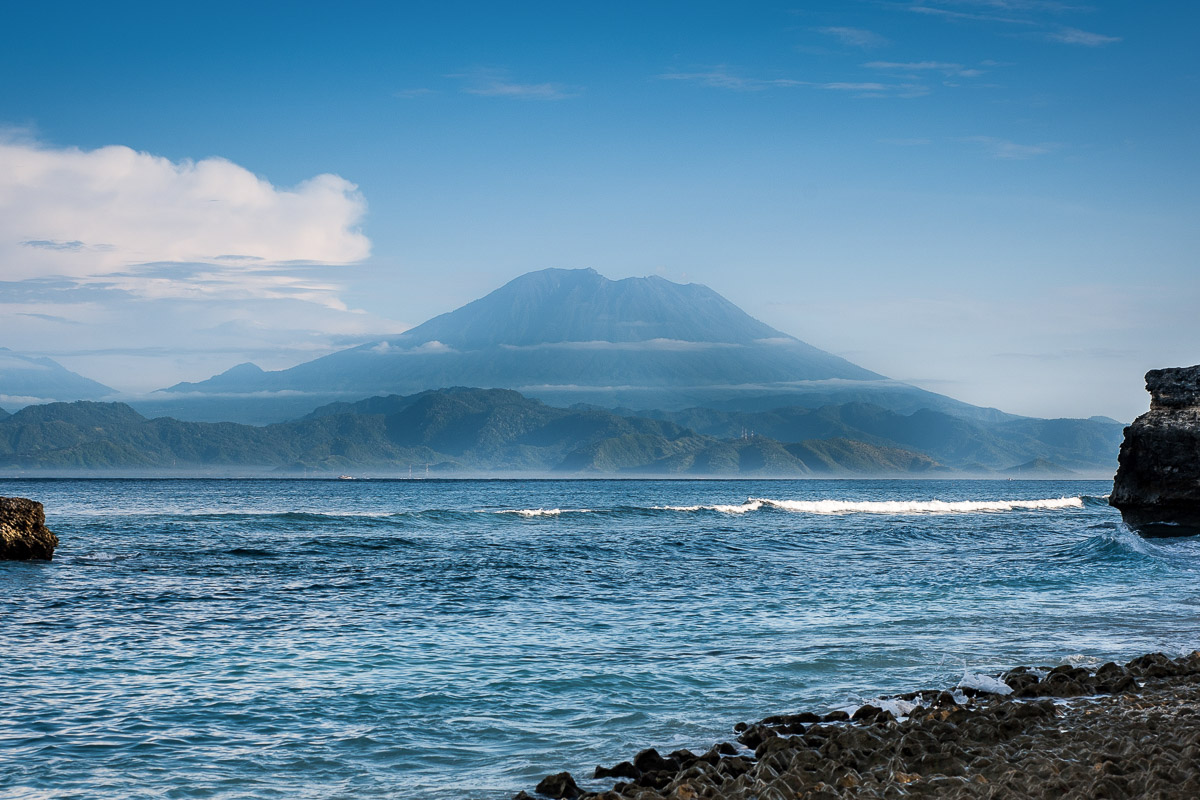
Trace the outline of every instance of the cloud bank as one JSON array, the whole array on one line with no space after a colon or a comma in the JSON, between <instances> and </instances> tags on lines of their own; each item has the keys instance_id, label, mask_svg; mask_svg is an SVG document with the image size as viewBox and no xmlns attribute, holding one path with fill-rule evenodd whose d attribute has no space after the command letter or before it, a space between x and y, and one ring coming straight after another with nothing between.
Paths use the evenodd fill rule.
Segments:
<instances>
[{"instance_id":1,"label":"cloud bank","mask_svg":"<svg viewBox=\"0 0 1200 800\"><path fill-rule=\"evenodd\" d=\"M355 185L334 174L320 174L289 189L281 189L243 167L221 158L177 162L122 146L108 146L93 150L48 147L35 143L0 139L0 280L17 280L55 276L87 278L116 274L140 264L178 262L213 265L224 270L252 270L299 262L337 265L360 261L370 254L370 242L359 228L366 206Z\"/></svg>"},{"instance_id":2,"label":"cloud bank","mask_svg":"<svg viewBox=\"0 0 1200 800\"><path fill-rule=\"evenodd\" d=\"M370 242L360 229L367 205L355 185L337 175L321 174L290 188L280 187L223 158L176 161L117 145L91 150L52 147L0 131L0 343L20 352L49 355L86 375L99 375L120 390L143 391L209 375L249 359L273 369L404 330L409 326L346 306L336 274L370 255Z\"/></svg>"}]
</instances>

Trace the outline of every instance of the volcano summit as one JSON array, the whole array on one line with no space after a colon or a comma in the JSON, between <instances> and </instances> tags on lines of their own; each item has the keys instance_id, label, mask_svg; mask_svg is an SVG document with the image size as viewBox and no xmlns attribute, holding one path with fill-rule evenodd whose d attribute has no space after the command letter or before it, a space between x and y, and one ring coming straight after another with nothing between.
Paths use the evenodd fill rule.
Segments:
<instances>
[{"instance_id":1,"label":"volcano summit","mask_svg":"<svg viewBox=\"0 0 1200 800\"><path fill-rule=\"evenodd\" d=\"M522 275L482 298L431 319L401 335L345 350L284 370L268 372L246 363L200 383L182 383L164 390L168 412L193 418L268 421L308 410L319 403L385 394L408 394L455 385L514 389L554 405L585 403L607 407L674 409L702 406L732 410L753 410L789 406L813 408L833 403L869 402L904 414L928 407L974 418L994 418L997 414L881 376L760 322L711 289L700 284L678 284L656 276L612 281L589 269L548 269Z\"/></svg>"}]
</instances>

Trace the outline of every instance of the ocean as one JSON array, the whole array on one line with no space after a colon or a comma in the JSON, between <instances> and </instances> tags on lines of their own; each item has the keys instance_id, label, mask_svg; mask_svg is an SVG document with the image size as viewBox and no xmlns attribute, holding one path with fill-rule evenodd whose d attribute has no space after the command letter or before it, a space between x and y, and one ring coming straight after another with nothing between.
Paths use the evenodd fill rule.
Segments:
<instances>
[{"instance_id":1,"label":"ocean","mask_svg":"<svg viewBox=\"0 0 1200 800\"><path fill-rule=\"evenodd\" d=\"M1100 663L1158 650L1176 655L1196 648L1200 623L1200 540L1141 538L1129 532L1104 499L1112 484L1098 481L710 480L2 480L0 495L39 499L61 544L53 563L0 563L0 798L506 798L553 772L569 770L587 787L593 767L626 759L644 747L701 749L733 738L732 725L780 712L841 708L890 692L947 686L1016 664Z\"/></svg>"}]
</instances>

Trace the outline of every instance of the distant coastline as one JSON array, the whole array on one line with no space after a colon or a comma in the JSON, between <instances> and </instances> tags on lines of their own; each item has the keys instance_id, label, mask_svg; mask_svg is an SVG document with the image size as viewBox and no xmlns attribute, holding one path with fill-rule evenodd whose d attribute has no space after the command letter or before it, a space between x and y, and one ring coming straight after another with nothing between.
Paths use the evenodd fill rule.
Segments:
<instances>
[{"instance_id":1,"label":"distant coastline","mask_svg":"<svg viewBox=\"0 0 1200 800\"><path fill-rule=\"evenodd\" d=\"M76 474L91 471L192 474L272 472L294 477L308 474L374 476L600 475L717 477L923 477L1065 478L1112 475L1123 426L1113 421L1008 419L988 423L926 409L907 415L861 402L815 408L789 407L750 412L698 409L634 412L588 407L555 408L511 390L457 388L326 405L296 420L260 426L231 423L188 422L165 417L149 419L125 404L84 401L29 406L0 418L0 474L13 470Z\"/></svg>"}]
</instances>

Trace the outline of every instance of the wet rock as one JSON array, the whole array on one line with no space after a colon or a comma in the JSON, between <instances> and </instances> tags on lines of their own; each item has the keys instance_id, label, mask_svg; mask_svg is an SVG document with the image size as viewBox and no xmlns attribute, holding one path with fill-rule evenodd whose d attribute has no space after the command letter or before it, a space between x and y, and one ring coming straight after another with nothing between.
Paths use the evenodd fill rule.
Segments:
<instances>
[{"instance_id":1,"label":"wet rock","mask_svg":"<svg viewBox=\"0 0 1200 800\"><path fill-rule=\"evenodd\" d=\"M965 704L939 703L937 691L911 694L925 704L901 722L877 723L891 716L877 706L862 711L856 724L800 723L781 714L775 727L762 724L745 727L746 738L758 739L754 760L728 743L714 746L702 755L680 749L665 757L644 749L633 761L658 768L603 793L576 795L577 800L790 800L819 797L864 799L922 797L1004 800L1037 797L1072 799L1153 797L1165 800L1194 800L1200 796L1200 656L1199 652L1175 659L1155 653L1132 660L1127 667L1109 663L1094 672L1068 665L1037 670L1047 679L1028 684L1035 671L1015 668L1002 677L1056 695L1079 697L1068 703L1047 699L1026 700L988 695ZM778 735L791 724L808 726L801 736ZM1130 685L1127 694L1096 694L1117 685ZM610 769L633 772L634 763L624 762Z\"/></svg>"},{"instance_id":2,"label":"wet rock","mask_svg":"<svg viewBox=\"0 0 1200 800\"><path fill-rule=\"evenodd\" d=\"M1111 694L1117 694L1137 689L1137 683L1130 675L1124 675L1114 680L1099 683L1096 691Z\"/></svg>"},{"instance_id":3,"label":"wet rock","mask_svg":"<svg viewBox=\"0 0 1200 800\"><path fill-rule=\"evenodd\" d=\"M560 800L574 798L582 793L569 772L562 772L545 777L535 788L536 793Z\"/></svg>"},{"instance_id":4,"label":"wet rock","mask_svg":"<svg viewBox=\"0 0 1200 800\"><path fill-rule=\"evenodd\" d=\"M1039 679L1036 675L1027 672L1015 673L1011 672L1005 674L1002 679L1014 692L1018 692L1028 687L1033 686L1039 683Z\"/></svg>"},{"instance_id":5,"label":"wet rock","mask_svg":"<svg viewBox=\"0 0 1200 800\"><path fill-rule=\"evenodd\" d=\"M878 716L888 713L881 708L870 704L862 706L851 715L851 721L867 722L874 721Z\"/></svg>"},{"instance_id":6,"label":"wet rock","mask_svg":"<svg viewBox=\"0 0 1200 800\"><path fill-rule=\"evenodd\" d=\"M1146 386L1151 395L1151 408L1126 428L1119 456L1119 467L1109 499L1110 504L1119 509L1130 527L1147 536L1195 535L1200 533L1200 365L1190 367L1152 370L1146 374Z\"/></svg>"},{"instance_id":7,"label":"wet rock","mask_svg":"<svg viewBox=\"0 0 1200 800\"><path fill-rule=\"evenodd\" d=\"M944 708L949 707L955 707L959 705L953 694L947 691L941 691L934 702L935 706Z\"/></svg>"},{"instance_id":8,"label":"wet rock","mask_svg":"<svg viewBox=\"0 0 1200 800\"><path fill-rule=\"evenodd\" d=\"M775 731L765 726L757 725L743 731L737 740L747 747L752 749L756 749L767 739L779 736Z\"/></svg>"},{"instance_id":9,"label":"wet rock","mask_svg":"<svg viewBox=\"0 0 1200 800\"><path fill-rule=\"evenodd\" d=\"M599 779L611 777L635 779L640 776L641 772L630 761L622 761L610 768L601 766L597 766L593 775L593 779Z\"/></svg>"},{"instance_id":10,"label":"wet rock","mask_svg":"<svg viewBox=\"0 0 1200 800\"><path fill-rule=\"evenodd\" d=\"M755 749L755 757L760 760L775 752L788 751L804 745L803 739L788 737L773 737L765 740Z\"/></svg>"},{"instance_id":11,"label":"wet rock","mask_svg":"<svg viewBox=\"0 0 1200 800\"><path fill-rule=\"evenodd\" d=\"M0 497L0 560L52 560L54 550L59 544L58 537L45 527L44 509L41 503L26 498L12 497Z\"/></svg>"},{"instance_id":12,"label":"wet rock","mask_svg":"<svg viewBox=\"0 0 1200 800\"><path fill-rule=\"evenodd\" d=\"M642 773L648 773L662 771L675 772L679 766L678 762L664 758L653 748L648 748L639 752L632 762L634 767Z\"/></svg>"},{"instance_id":13,"label":"wet rock","mask_svg":"<svg viewBox=\"0 0 1200 800\"><path fill-rule=\"evenodd\" d=\"M848 721L851 717L846 711L836 710L825 715L821 718L821 722L827 723Z\"/></svg>"},{"instance_id":14,"label":"wet rock","mask_svg":"<svg viewBox=\"0 0 1200 800\"><path fill-rule=\"evenodd\" d=\"M1141 656L1132 660L1126 665L1126 669L1132 674L1141 677L1164 677L1175 674L1175 666L1169 657L1159 652Z\"/></svg>"},{"instance_id":15,"label":"wet rock","mask_svg":"<svg viewBox=\"0 0 1200 800\"><path fill-rule=\"evenodd\" d=\"M821 716L810 712L802 712L802 713L778 715L771 716L762 720L762 724L766 725L787 726L799 724L809 724L821 721Z\"/></svg>"},{"instance_id":16,"label":"wet rock","mask_svg":"<svg viewBox=\"0 0 1200 800\"><path fill-rule=\"evenodd\" d=\"M657 789L663 789L670 783L675 773L674 769L663 769L659 770L650 770L646 771L637 779L633 783L638 786L646 788Z\"/></svg>"}]
</instances>

